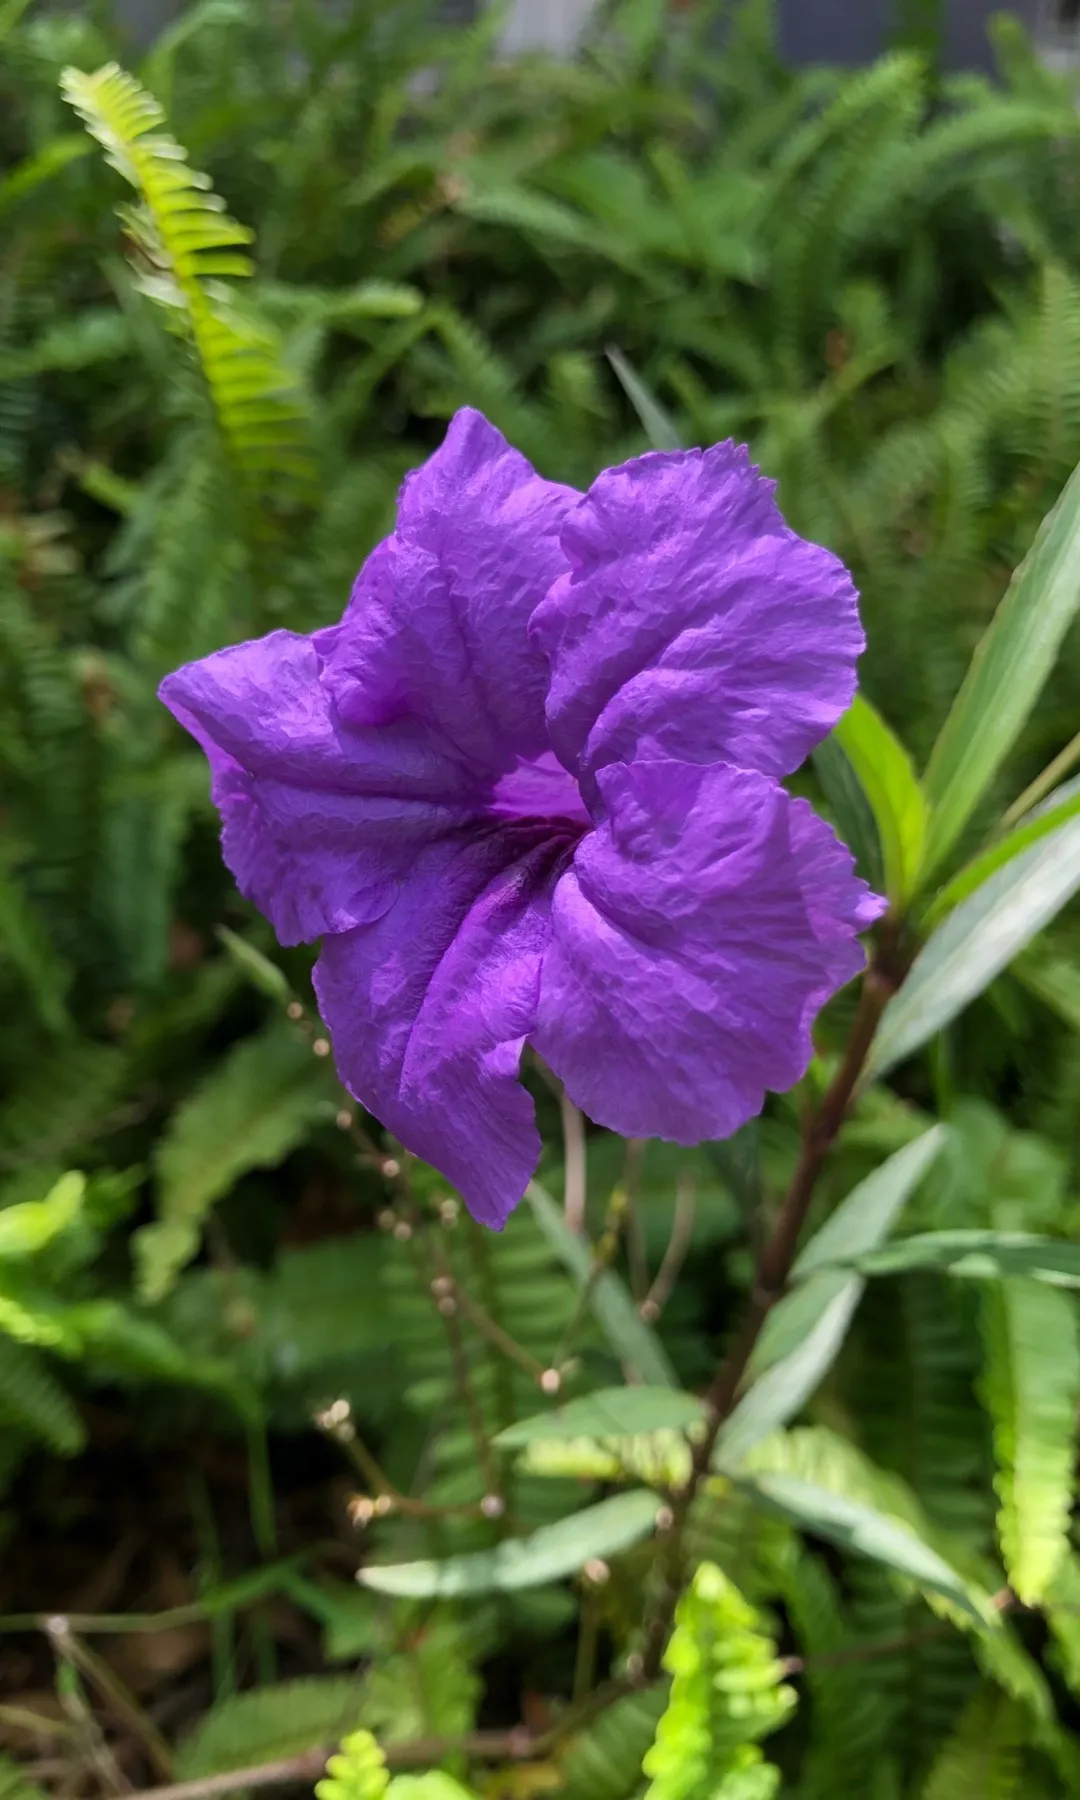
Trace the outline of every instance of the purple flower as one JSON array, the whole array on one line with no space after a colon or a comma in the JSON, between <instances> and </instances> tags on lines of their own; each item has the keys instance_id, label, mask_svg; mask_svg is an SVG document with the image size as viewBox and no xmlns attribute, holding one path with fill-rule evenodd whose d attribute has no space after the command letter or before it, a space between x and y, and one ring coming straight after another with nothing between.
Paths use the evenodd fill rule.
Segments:
<instances>
[{"instance_id":1,"label":"purple flower","mask_svg":"<svg viewBox=\"0 0 1080 1800\"><path fill-rule=\"evenodd\" d=\"M691 1142L727 1136L806 1070L815 1013L864 963L857 936L881 911L829 827L780 786L850 705L863 640L852 583L837 558L791 533L743 448L649 454L601 474L584 495L545 480L475 411L457 414L439 451L404 483L395 532L365 562L341 623L307 637L281 630L184 667L162 683L162 699L209 755L227 865L285 944L323 937L314 983L344 1081L360 1102L458 1188L477 1219L499 1227L520 1197L541 1151L531 1100L518 1079L523 1047L531 1043L589 1117L619 1133Z\"/></svg>"}]
</instances>

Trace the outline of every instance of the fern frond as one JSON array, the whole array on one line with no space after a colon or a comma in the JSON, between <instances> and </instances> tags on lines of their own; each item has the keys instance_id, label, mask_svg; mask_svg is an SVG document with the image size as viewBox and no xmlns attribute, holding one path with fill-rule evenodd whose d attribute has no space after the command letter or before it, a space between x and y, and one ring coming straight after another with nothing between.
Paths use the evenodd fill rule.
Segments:
<instances>
[{"instance_id":1,"label":"fern frond","mask_svg":"<svg viewBox=\"0 0 1080 1800\"><path fill-rule=\"evenodd\" d=\"M314 1058L305 1039L276 1020L264 1032L242 1041L207 1077L176 1114L159 1142L156 1159L159 1182L159 1222L141 1229L135 1240L143 1296L158 1301L169 1291L177 1272L197 1249L201 1222L210 1206L250 1169L276 1166L301 1142L317 1119L333 1116L334 1085L328 1078L326 1067Z\"/></svg>"},{"instance_id":2,"label":"fern frond","mask_svg":"<svg viewBox=\"0 0 1080 1800\"><path fill-rule=\"evenodd\" d=\"M986 1286L980 1314L988 1362L981 1391L993 1422L998 1468L995 1484L1000 1501L999 1528L1002 1549L1011 1585L1025 1605L1040 1602L1066 1552L1072 1504L1078 1406L1080 1402L1080 1328L1072 1295L1017 1278Z\"/></svg>"},{"instance_id":3,"label":"fern frond","mask_svg":"<svg viewBox=\"0 0 1080 1800\"><path fill-rule=\"evenodd\" d=\"M193 342L225 443L239 478L256 497L305 503L315 497L317 478L306 406L284 363L280 340L274 332L238 311L232 294L218 286L220 276L248 276L254 268L246 250L254 235L231 218L206 177L191 169L181 146L163 130L165 113L151 94L115 63L89 74L68 67L61 78L62 92L106 152L107 160L137 192L141 204L123 215L149 268L141 284L151 297L180 314Z\"/></svg>"},{"instance_id":4,"label":"fern frond","mask_svg":"<svg viewBox=\"0 0 1080 1800\"><path fill-rule=\"evenodd\" d=\"M359 1726L362 1706L362 1686L354 1676L304 1677L231 1696L212 1708L180 1748L177 1759L177 1774L187 1779L297 1756L312 1749L336 1743Z\"/></svg>"},{"instance_id":5,"label":"fern frond","mask_svg":"<svg viewBox=\"0 0 1080 1800\"><path fill-rule=\"evenodd\" d=\"M664 1664L673 1677L669 1702L643 1766L651 1781L645 1800L770 1800L779 1791L780 1771L766 1764L758 1741L780 1728L796 1703L793 1691L782 1684L782 1668L760 1618L717 1566L703 1562L680 1601Z\"/></svg>"},{"instance_id":6,"label":"fern frond","mask_svg":"<svg viewBox=\"0 0 1080 1800\"><path fill-rule=\"evenodd\" d=\"M0 1424L18 1428L62 1455L73 1455L82 1448L85 1438L82 1423L70 1399L37 1350L6 1335L2 1293L0 1293Z\"/></svg>"},{"instance_id":7,"label":"fern frond","mask_svg":"<svg viewBox=\"0 0 1080 1800\"><path fill-rule=\"evenodd\" d=\"M1021 1800L1027 1791L1023 1783L1022 1745L1024 1740L1023 1716L1016 1704L991 1691L977 1694L933 1766L919 1800Z\"/></svg>"},{"instance_id":8,"label":"fern frond","mask_svg":"<svg viewBox=\"0 0 1080 1800\"><path fill-rule=\"evenodd\" d=\"M350 1734L344 1738L337 1753L328 1760L326 1774L315 1786L316 1800L382 1800L391 1781L382 1752L370 1732L362 1730Z\"/></svg>"}]
</instances>

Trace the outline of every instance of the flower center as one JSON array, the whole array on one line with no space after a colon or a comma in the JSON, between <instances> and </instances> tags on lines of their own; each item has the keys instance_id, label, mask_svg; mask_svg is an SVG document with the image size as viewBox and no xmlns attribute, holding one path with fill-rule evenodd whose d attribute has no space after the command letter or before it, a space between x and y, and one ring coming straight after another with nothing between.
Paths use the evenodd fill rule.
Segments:
<instances>
[{"instance_id":1,"label":"flower center","mask_svg":"<svg viewBox=\"0 0 1080 1800\"><path fill-rule=\"evenodd\" d=\"M499 778L491 794L488 810L497 818L523 820L547 820L565 822L576 827L591 825L591 820L574 777L565 770L551 751L534 760L520 760L514 768Z\"/></svg>"}]
</instances>

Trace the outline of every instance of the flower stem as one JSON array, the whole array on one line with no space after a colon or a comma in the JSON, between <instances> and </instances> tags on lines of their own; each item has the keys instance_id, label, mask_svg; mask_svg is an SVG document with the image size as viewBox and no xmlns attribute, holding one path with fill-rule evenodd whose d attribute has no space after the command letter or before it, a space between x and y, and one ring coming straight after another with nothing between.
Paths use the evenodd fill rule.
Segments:
<instances>
[{"instance_id":1,"label":"flower stem","mask_svg":"<svg viewBox=\"0 0 1080 1800\"><path fill-rule=\"evenodd\" d=\"M874 960L865 975L859 1005L842 1060L820 1104L804 1121L798 1159L781 1208L759 1256L755 1281L745 1319L706 1394L706 1431L694 1445L688 1482L673 1496L673 1518L660 1593L647 1621L641 1654L641 1680L653 1681L659 1673L685 1573L684 1530L692 1506L708 1474L720 1430L733 1409L753 1353L770 1312L784 1294L820 1173L853 1101L872 1041L886 1006L906 972L898 960L895 933L887 928Z\"/></svg>"}]
</instances>

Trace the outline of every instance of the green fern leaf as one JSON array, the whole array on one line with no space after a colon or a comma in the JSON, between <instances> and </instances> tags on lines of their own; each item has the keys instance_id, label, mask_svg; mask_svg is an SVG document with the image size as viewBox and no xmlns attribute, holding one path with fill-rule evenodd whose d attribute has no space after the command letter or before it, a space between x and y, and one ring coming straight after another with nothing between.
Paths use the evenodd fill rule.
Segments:
<instances>
[{"instance_id":1,"label":"green fern leaf","mask_svg":"<svg viewBox=\"0 0 1080 1800\"><path fill-rule=\"evenodd\" d=\"M796 1703L793 1691L781 1683L782 1669L759 1616L715 1564L701 1563L677 1610L674 1630L664 1661L673 1678L669 1706L658 1724L656 1740L644 1759L644 1771L651 1779L645 1800L770 1800L779 1791L780 1771L765 1763L758 1741L780 1728Z\"/></svg>"},{"instance_id":2,"label":"green fern leaf","mask_svg":"<svg viewBox=\"0 0 1080 1800\"><path fill-rule=\"evenodd\" d=\"M20 1428L61 1454L70 1455L81 1449L85 1438L84 1429L74 1406L41 1357L34 1349L5 1335L4 1310L0 1296L0 1423Z\"/></svg>"},{"instance_id":3,"label":"green fern leaf","mask_svg":"<svg viewBox=\"0 0 1080 1800\"><path fill-rule=\"evenodd\" d=\"M1037 1604L1043 1597L1066 1551L1072 1504L1077 1412L1080 1401L1080 1335L1074 1299L1059 1290L1017 1278L986 1286L980 1319L988 1358L982 1392L993 1422L998 1471L995 1483L1000 1502L999 1533L1010 1584L1024 1604Z\"/></svg>"},{"instance_id":4,"label":"green fern leaf","mask_svg":"<svg viewBox=\"0 0 1080 1800\"><path fill-rule=\"evenodd\" d=\"M294 1757L312 1749L333 1744L357 1728L360 1720L362 1687L354 1676L300 1678L231 1696L213 1708L180 1748L177 1759L177 1773L183 1780Z\"/></svg>"},{"instance_id":5,"label":"green fern leaf","mask_svg":"<svg viewBox=\"0 0 1080 1800\"><path fill-rule=\"evenodd\" d=\"M1023 1716L1016 1704L991 1691L976 1695L954 1733L942 1749L921 1792L921 1800L1020 1800L1024 1793L1021 1748L1023 1741Z\"/></svg>"},{"instance_id":6,"label":"green fern leaf","mask_svg":"<svg viewBox=\"0 0 1080 1800\"><path fill-rule=\"evenodd\" d=\"M142 1295L151 1302L161 1299L197 1248L200 1223L209 1208L248 1170L276 1166L304 1139L315 1120L332 1115L333 1093L325 1065L314 1058L305 1039L276 1019L265 1031L240 1043L177 1111L157 1146L156 1163L159 1183L158 1224L144 1227L135 1237Z\"/></svg>"},{"instance_id":7,"label":"green fern leaf","mask_svg":"<svg viewBox=\"0 0 1080 1800\"><path fill-rule=\"evenodd\" d=\"M218 285L220 276L249 276L253 266L246 250L254 234L230 218L206 177L190 169L182 146L164 132L164 112L152 95L116 64L108 64L92 75L68 67L61 77L62 92L105 151L107 160L137 192L141 204L123 215L147 264L143 290L182 319L194 345L222 434L237 472L249 491L260 497L307 502L318 486L306 407L285 365L277 333L238 312L232 295Z\"/></svg>"},{"instance_id":8,"label":"green fern leaf","mask_svg":"<svg viewBox=\"0 0 1080 1800\"><path fill-rule=\"evenodd\" d=\"M328 1760L326 1775L315 1786L316 1800L383 1800L390 1780L383 1755L374 1737L366 1729L351 1733L344 1738L337 1753Z\"/></svg>"},{"instance_id":9,"label":"green fern leaf","mask_svg":"<svg viewBox=\"0 0 1080 1800\"><path fill-rule=\"evenodd\" d=\"M657 1725L667 1705L668 1693L666 1685L656 1685L647 1691L622 1698L567 1743L560 1760L564 1785L559 1800L627 1800L640 1792L643 1761L656 1736Z\"/></svg>"}]
</instances>

